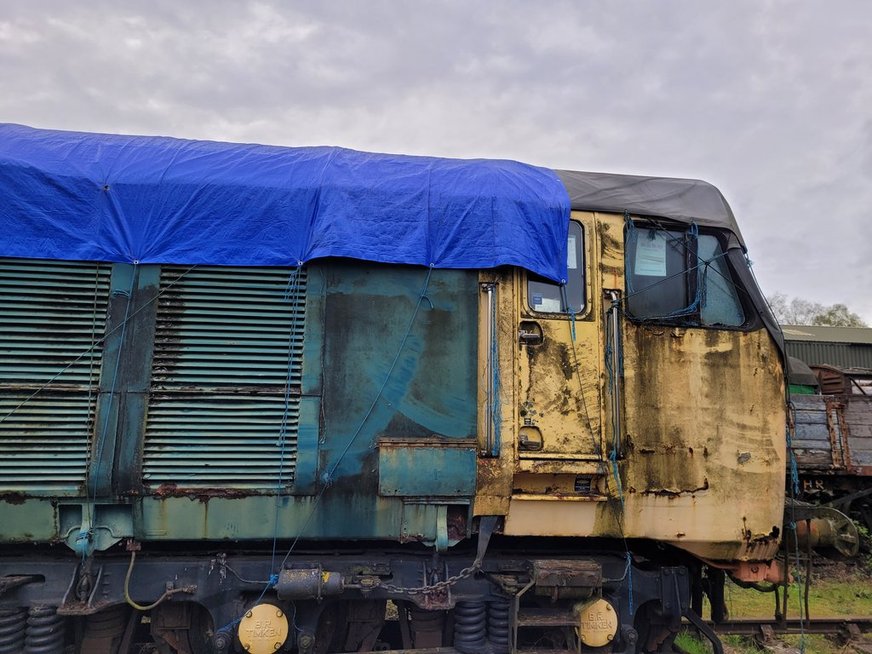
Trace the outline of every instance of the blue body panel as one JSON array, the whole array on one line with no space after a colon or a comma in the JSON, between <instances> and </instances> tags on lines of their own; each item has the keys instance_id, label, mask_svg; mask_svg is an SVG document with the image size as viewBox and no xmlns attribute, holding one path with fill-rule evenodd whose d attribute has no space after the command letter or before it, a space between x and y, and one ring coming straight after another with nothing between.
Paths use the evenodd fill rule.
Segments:
<instances>
[{"instance_id":1,"label":"blue body panel","mask_svg":"<svg viewBox=\"0 0 872 654\"><path fill-rule=\"evenodd\" d=\"M86 323L87 306L98 312L96 324L105 325L105 340L94 344L97 367L71 393L72 415L94 415L90 428L75 422L48 441L30 437L47 423L44 411L25 402L0 429L0 443L22 438L26 443L8 451L5 470L16 471L26 461L42 459L37 478L19 482L13 474L0 473L0 510L4 542L65 541L73 548L81 547L80 531L90 532L90 547L104 549L124 537L151 540L371 539L436 541L445 524L447 507L469 507L474 496L476 469L478 273L331 260L314 263L305 269L193 268L114 265L111 275L95 264L81 264L71 282L82 296L93 291L99 301L82 302L80 322ZM50 288L72 275L68 263L4 261L0 265L9 277L39 277ZM9 337L17 368L45 376L45 357L38 353L58 335L47 328L38 347L14 334ZM15 399L31 387L5 382L0 394ZM70 477L69 460L91 463ZM97 279L91 291L78 280ZM65 389L63 372L55 381Z\"/></svg>"}]
</instances>

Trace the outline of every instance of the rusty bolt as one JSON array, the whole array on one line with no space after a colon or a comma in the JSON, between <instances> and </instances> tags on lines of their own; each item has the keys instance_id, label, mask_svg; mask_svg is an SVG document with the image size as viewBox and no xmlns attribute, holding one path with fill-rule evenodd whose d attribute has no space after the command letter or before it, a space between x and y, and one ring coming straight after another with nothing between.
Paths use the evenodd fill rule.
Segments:
<instances>
[{"instance_id":1,"label":"rusty bolt","mask_svg":"<svg viewBox=\"0 0 872 654\"><path fill-rule=\"evenodd\" d=\"M276 613L276 616L280 618L283 617L283 611L280 609L278 609Z\"/></svg>"},{"instance_id":2,"label":"rusty bolt","mask_svg":"<svg viewBox=\"0 0 872 654\"><path fill-rule=\"evenodd\" d=\"M245 615L246 618L250 618L253 616L253 612L251 611L247 611Z\"/></svg>"},{"instance_id":3,"label":"rusty bolt","mask_svg":"<svg viewBox=\"0 0 872 654\"><path fill-rule=\"evenodd\" d=\"M281 648L282 644L283 643L277 642L275 643L274 644L274 650L278 651Z\"/></svg>"},{"instance_id":4,"label":"rusty bolt","mask_svg":"<svg viewBox=\"0 0 872 654\"><path fill-rule=\"evenodd\" d=\"M606 635L607 641L611 641L613 639L613 635Z\"/></svg>"}]
</instances>

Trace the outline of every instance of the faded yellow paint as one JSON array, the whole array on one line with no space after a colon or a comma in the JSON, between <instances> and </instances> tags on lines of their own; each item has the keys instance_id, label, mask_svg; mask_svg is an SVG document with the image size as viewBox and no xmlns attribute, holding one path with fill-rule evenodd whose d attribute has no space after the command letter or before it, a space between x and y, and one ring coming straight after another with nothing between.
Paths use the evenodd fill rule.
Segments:
<instances>
[{"instance_id":1,"label":"faded yellow paint","mask_svg":"<svg viewBox=\"0 0 872 654\"><path fill-rule=\"evenodd\" d=\"M575 536L592 534L597 520L597 506L596 502L579 501L532 496L528 498L522 497L512 498L510 509L505 520L504 531L505 535L544 536Z\"/></svg>"},{"instance_id":2,"label":"faded yellow paint","mask_svg":"<svg viewBox=\"0 0 872 654\"><path fill-rule=\"evenodd\" d=\"M772 499L783 496L785 480L785 411L782 367L775 345L764 328L749 332L644 326L627 323L624 330L625 410L626 461L622 465L627 510L624 519L625 533L666 540L711 559L771 558L776 551L782 520L782 506Z\"/></svg>"},{"instance_id":3,"label":"faded yellow paint","mask_svg":"<svg viewBox=\"0 0 872 654\"><path fill-rule=\"evenodd\" d=\"M570 471L578 460L602 460L601 423L601 407L602 347L595 294L599 288L598 280L592 279L599 268L599 253L593 214L574 212L571 219L581 223L583 231L586 298L584 310L572 320L569 316L532 311L524 272L517 272L517 313L519 322L541 328L542 340L540 344L520 344L517 365L518 404L515 408L522 425L533 427L541 434L542 449L535 451L518 450L518 459L547 464L550 470L561 467L552 462L557 460L566 462L565 470Z\"/></svg>"},{"instance_id":4,"label":"faded yellow paint","mask_svg":"<svg viewBox=\"0 0 872 654\"><path fill-rule=\"evenodd\" d=\"M584 314L576 317L574 342L568 317L537 314L528 308L525 273L500 277L500 347L503 452L499 460L480 460L479 491L475 510L478 516L496 508L507 514L505 533L517 535L601 536L658 539L710 560L765 560L774 557L778 544L785 470L783 376L779 354L769 334L762 328L752 331L644 326L622 319L624 352L623 433L625 456L619 463L620 484L607 457L613 437L605 359L605 292L624 289L623 215L574 212L572 217L584 225L588 301ZM518 431L525 426L541 432L542 452L518 452ZM519 345L518 332L521 321L533 321L543 330L542 346ZM592 490L581 495L573 492L573 474L592 478ZM505 370L518 371L513 385L509 383Z\"/></svg>"},{"instance_id":5,"label":"faded yellow paint","mask_svg":"<svg viewBox=\"0 0 872 654\"><path fill-rule=\"evenodd\" d=\"M500 415L500 454L497 458L479 456L477 470L477 489L473 507L473 515L504 515L509 511L518 430L517 413L506 408L516 405L515 386L512 381L517 355L517 324L514 313L516 302L516 272L512 270L502 270L481 272L479 279L481 284L496 283L498 360L501 382L499 387ZM481 292L479 296L479 325L478 348L479 355L478 378L478 428L480 453L484 451L487 428L487 354L489 350L489 335L486 327L488 306L486 293Z\"/></svg>"}]
</instances>

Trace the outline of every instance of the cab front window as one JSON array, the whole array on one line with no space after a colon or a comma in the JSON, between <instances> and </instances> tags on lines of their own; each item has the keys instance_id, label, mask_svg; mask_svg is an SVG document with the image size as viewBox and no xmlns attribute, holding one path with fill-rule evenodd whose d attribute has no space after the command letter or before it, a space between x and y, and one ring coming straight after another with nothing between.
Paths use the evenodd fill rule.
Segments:
<instances>
[{"instance_id":1,"label":"cab front window","mask_svg":"<svg viewBox=\"0 0 872 654\"><path fill-rule=\"evenodd\" d=\"M745 324L746 316L740 298L739 289L727 260L725 246L716 234L699 233L695 226L685 230L667 229L654 225L628 225L626 248L627 307L629 315L636 320L703 326L739 327Z\"/></svg>"}]
</instances>

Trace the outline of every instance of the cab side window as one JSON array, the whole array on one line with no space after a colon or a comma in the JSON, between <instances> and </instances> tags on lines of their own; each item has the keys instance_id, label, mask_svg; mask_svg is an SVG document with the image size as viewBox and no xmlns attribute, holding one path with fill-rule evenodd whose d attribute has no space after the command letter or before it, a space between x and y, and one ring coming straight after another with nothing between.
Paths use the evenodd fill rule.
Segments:
<instances>
[{"instance_id":1,"label":"cab side window","mask_svg":"<svg viewBox=\"0 0 872 654\"><path fill-rule=\"evenodd\" d=\"M565 287L554 283L544 278L529 274L527 294L529 307L534 311L542 313L549 313L574 314L581 313L585 307L584 253L583 232L581 225L571 220L569 227L567 255L568 278Z\"/></svg>"}]
</instances>

